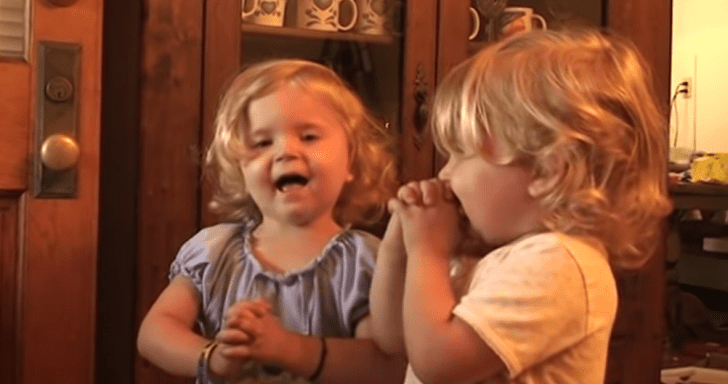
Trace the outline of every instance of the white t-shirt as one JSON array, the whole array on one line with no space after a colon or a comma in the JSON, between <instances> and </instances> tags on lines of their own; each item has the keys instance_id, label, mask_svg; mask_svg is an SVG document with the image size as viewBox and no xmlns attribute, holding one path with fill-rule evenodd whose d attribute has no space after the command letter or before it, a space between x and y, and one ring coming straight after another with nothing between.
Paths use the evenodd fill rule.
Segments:
<instances>
[{"instance_id":1,"label":"white t-shirt","mask_svg":"<svg viewBox=\"0 0 728 384\"><path fill-rule=\"evenodd\" d=\"M508 371L497 377L491 378L484 383L558 384L603 384L606 367L608 345L617 307L616 285L605 250L597 243L558 233L544 233L523 238L493 251L479 261L472 273L469 287L452 312L472 327L503 361ZM420 383L410 365L404 383Z\"/></svg>"}]
</instances>

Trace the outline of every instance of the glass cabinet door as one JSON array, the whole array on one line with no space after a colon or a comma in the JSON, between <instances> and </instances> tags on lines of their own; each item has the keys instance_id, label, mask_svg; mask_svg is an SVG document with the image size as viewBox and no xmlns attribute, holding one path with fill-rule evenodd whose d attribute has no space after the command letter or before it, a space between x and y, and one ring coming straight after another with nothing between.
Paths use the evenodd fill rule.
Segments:
<instances>
[{"instance_id":1,"label":"glass cabinet door","mask_svg":"<svg viewBox=\"0 0 728 384\"><path fill-rule=\"evenodd\" d=\"M302 58L323 64L335 70L362 98L367 105L386 126L394 132L402 131L399 117L401 89L402 47L402 17L404 4L399 0L242 0L240 64L243 68L262 60L278 58Z\"/></svg>"},{"instance_id":2,"label":"glass cabinet door","mask_svg":"<svg viewBox=\"0 0 728 384\"><path fill-rule=\"evenodd\" d=\"M472 33L469 37L469 50L471 54L490 42L502 39L514 34L540 29L560 29L570 27L601 27L606 26L605 4L603 0L588 0L582 1L562 0L471 0L470 10Z\"/></svg>"},{"instance_id":3,"label":"glass cabinet door","mask_svg":"<svg viewBox=\"0 0 728 384\"><path fill-rule=\"evenodd\" d=\"M374 112L397 139L400 177L403 182L432 177L437 167L434 148L427 130L429 108L438 79L468 55L469 13L470 0L220 0L205 2L205 40L203 46L203 146L209 143L214 116L220 96L229 82L242 68L265 59L280 58L303 58L330 66L356 90L370 109ZM209 192L203 188L202 201L208 201ZM215 221L205 219L203 214L203 223Z\"/></svg>"},{"instance_id":4,"label":"glass cabinet door","mask_svg":"<svg viewBox=\"0 0 728 384\"><path fill-rule=\"evenodd\" d=\"M203 142L209 142L214 114L221 94L229 82L240 69L261 60L273 58L304 58L328 65L340 74L360 95L369 108L377 115L400 142L398 157L403 181L432 176L433 149L425 131L429 103L436 84L439 4L437 0L221 0L205 2L205 31L203 73ZM465 0L449 0L447 6L464 4Z\"/></svg>"}]
</instances>

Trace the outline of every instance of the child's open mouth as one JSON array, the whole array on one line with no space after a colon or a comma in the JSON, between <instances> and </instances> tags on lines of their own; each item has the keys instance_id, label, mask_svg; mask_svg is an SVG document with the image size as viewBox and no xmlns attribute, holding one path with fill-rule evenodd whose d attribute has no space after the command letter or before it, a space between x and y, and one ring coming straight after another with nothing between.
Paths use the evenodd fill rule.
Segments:
<instances>
[{"instance_id":1,"label":"child's open mouth","mask_svg":"<svg viewBox=\"0 0 728 384\"><path fill-rule=\"evenodd\" d=\"M277 189L282 192L286 192L291 190L303 188L309 182L308 178L302 175L298 174L285 174L278 178L278 179L275 183Z\"/></svg>"}]
</instances>

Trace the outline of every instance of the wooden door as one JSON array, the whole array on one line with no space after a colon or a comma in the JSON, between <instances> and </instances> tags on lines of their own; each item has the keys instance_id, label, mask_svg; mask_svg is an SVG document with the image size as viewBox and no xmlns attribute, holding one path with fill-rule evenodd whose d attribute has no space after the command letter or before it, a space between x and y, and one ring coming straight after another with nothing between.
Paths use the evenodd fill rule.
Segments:
<instances>
[{"instance_id":1,"label":"wooden door","mask_svg":"<svg viewBox=\"0 0 728 384\"><path fill-rule=\"evenodd\" d=\"M99 160L98 148L99 134L101 28L102 0L56 0L57 5L44 1L30 1L27 58L0 58L0 275L2 279L0 294L0 382L11 384L62 383L89 384L94 382L94 352ZM73 92L77 101L75 138L81 152L75 170L75 196L60 198L37 197L34 192L33 160L36 153L35 128L40 118L36 112L38 100L47 96L38 93L39 51L41 42L65 43L79 47L78 83Z\"/></svg>"}]
</instances>

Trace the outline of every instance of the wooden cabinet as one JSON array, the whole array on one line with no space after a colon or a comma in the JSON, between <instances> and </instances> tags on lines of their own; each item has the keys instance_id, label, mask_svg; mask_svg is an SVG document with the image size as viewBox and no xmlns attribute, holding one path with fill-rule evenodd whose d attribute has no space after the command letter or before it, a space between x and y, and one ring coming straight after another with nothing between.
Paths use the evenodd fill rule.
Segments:
<instances>
[{"instance_id":1,"label":"wooden cabinet","mask_svg":"<svg viewBox=\"0 0 728 384\"><path fill-rule=\"evenodd\" d=\"M299 57L327 63L339 68L342 75L363 97L365 103L387 122L398 139L401 176L404 181L431 177L434 172L434 149L423 122L415 117L418 111L427 112L438 79L454 65L467 57L469 0L388 0L393 19L388 34L375 36L351 32L329 32L304 29L287 20L279 27L257 25L242 21L243 4L240 0L176 1L151 0L146 2L142 28L139 150L137 219L136 326L167 282L166 271L180 245L197 230L216 221L206 208L211 193L199 174L201 159L212 135L213 122L220 97L229 82L246 64L270 57ZM136 383L185 382L170 377L140 358L135 357ZM289 0L285 15L295 15L296 0Z\"/></svg>"},{"instance_id":2,"label":"wooden cabinet","mask_svg":"<svg viewBox=\"0 0 728 384\"><path fill-rule=\"evenodd\" d=\"M377 112L389 121L399 140L400 169L403 181L434 176L438 163L430 137L415 118L418 110L427 110L438 81L454 66L478 48L478 43L467 43L470 34L470 0L392 0L399 5L398 27L390 36L367 36L352 33L300 31L284 24L285 29L247 25L241 20L242 7L239 0L131 0L121 3L111 2L105 21L108 40L105 44L105 137L102 143L101 256L99 269L99 342L97 343L98 382L125 383L131 370L137 384L190 382L171 378L135 355L134 338L141 318L167 283L166 272L180 245L200 228L216 220L208 214L209 191L203 186L200 166L205 147L210 141L212 123L221 92L240 67L260 54L260 46L287 48L280 51L281 54L316 58L326 44L339 50L367 48L371 54L384 55L372 61L389 77L367 85L388 90L386 102L368 100ZM658 383L662 336L664 331L664 266L662 253L643 270L618 274L621 303L611 348L607 382L611 384ZM667 0L511 0L509 6L530 6L554 22L570 12L590 23L605 26L634 40L653 69L657 93L666 112L669 98L671 2ZM389 56L387 65L375 61ZM140 16L129 21L129 14Z\"/></svg>"}]
</instances>

